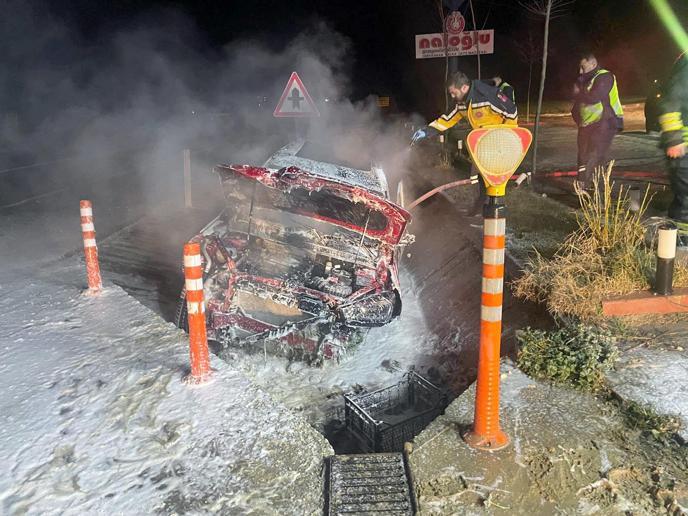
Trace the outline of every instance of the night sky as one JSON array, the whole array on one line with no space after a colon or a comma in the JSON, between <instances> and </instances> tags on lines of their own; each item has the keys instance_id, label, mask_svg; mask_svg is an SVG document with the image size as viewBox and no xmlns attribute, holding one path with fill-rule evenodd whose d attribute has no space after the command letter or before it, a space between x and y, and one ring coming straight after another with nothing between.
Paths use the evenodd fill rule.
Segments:
<instances>
[{"instance_id":1,"label":"night sky","mask_svg":"<svg viewBox=\"0 0 688 516\"><path fill-rule=\"evenodd\" d=\"M86 45L98 45L99 41L135 23L153 23L160 12L181 13L195 29L188 43L211 55L227 44L242 38L259 38L278 48L314 21L321 20L351 40L354 64L352 70L353 98L361 98L371 93L392 95L402 110L433 110L442 91L444 64L442 59L415 60L414 34L440 31L439 17L433 0L398 1L380 0L350 2L293 0L289 2L248 1L242 2L201 0L175 1L127 1L95 2L91 0L73 0L49 3L52 14L65 22ZM595 51L603 65L616 73L623 96L644 96L650 81L666 72L678 51L667 35L647 2L643 0L577 0L567 16L554 21L551 30L551 53L546 97L565 99L577 72L577 54L586 48ZM527 40L529 31L537 42L542 39L542 21L528 16L515 0L473 0L479 28L495 29L495 54L481 58L484 77L499 72L522 93L528 82L528 66L518 58L517 43ZM458 68L475 75L476 57L458 58ZM688 5L678 0L674 3L680 18L688 20Z\"/></svg>"}]
</instances>

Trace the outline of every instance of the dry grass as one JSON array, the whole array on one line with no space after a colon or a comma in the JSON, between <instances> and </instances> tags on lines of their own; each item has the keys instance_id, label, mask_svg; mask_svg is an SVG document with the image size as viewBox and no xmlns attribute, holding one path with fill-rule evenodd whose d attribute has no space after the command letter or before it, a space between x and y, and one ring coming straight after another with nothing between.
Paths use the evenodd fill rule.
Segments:
<instances>
[{"instance_id":1,"label":"dry grass","mask_svg":"<svg viewBox=\"0 0 688 516\"><path fill-rule=\"evenodd\" d=\"M550 260L537 253L528 263L523 275L514 282L514 294L521 298L546 304L549 311L556 316L572 315L585 320L595 320L601 318L601 303L603 299L649 288L655 265L654 245L648 247L644 241L646 229L641 220L650 200L646 192L639 211L635 212L630 211L626 190L622 187L618 190L618 195L611 197L615 185L610 180L613 163L605 170L601 170L596 174L593 193L577 190L582 208L577 215L578 227L565 241ZM688 285L688 268L677 263L674 284L678 286Z\"/></svg>"}]
</instances>

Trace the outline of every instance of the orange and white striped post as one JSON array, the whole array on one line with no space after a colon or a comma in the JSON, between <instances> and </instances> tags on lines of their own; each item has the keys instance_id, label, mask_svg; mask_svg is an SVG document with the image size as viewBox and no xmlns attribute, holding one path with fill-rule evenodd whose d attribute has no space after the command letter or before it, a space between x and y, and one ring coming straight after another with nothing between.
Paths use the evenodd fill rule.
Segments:
<instances>
[{"instance_id":1,"label":"orange and white striped post","mask_svg":"<svg viewBox=\"0 0 688 516\"><path fill-rule=\"evenodd\" d=\"M96 293L102 289L102 281L99 267L98 256L93 219L92 201L87 200L80 200L80 213L82 234L84 246L85 259L89 292Z\"/></svg>"},{"instance_id":2,"label":"orange and white striped post","mask_svg":"<svg viewBox=\"0 0 688 516\"><path fill-rule=\"evenodd\" d=\"M466 138L467 148L486 185L489 202L484 207L484 225L479 358L473 428L463 436L467 443L474 448L495 451L509 445L509 438L500 428L499 408L500 358L505 252L506 208L503 201L508 181L523 160L532 141L532 135L527 129L511 126L492 126L473 130Z\"/></svg>"},{"instance_id":3,"label":"orange and white striped post","mask_svg":"<svg viewBox=\"0 0 688 516\"><path fill-rule=\"evenodd\" d=\"M471 431L464 436L467 443L475 448L498 450L508 445L510 438L500 429L499 412L500 355L500 347L502 322L503 286L504 281L506 210L501 197L490 196L488 204L484 208L484 227L480 335L479 362L476 392L474 425Z\"/></svg>"},{"instance_id":4,"label":"orange and white striped post","mask_svg":"<svg viewBox=\"0 0 688 516\"><path fill-rule=\"evenodd\" d=\"M191 373L188 379L189 383L200 384L209 380L211 374L210 367L206 328L205 307L204 300L200 244L191 242L184 245L184 267L190 350Z\"/></svg>"}]
</instances>

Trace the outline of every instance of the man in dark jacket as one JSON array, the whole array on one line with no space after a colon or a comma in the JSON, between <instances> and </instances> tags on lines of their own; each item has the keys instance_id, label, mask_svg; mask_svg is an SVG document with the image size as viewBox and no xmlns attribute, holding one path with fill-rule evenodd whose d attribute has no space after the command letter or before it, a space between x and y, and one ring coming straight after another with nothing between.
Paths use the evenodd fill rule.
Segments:
<instances>
[{"instance_id":1,"label":"man in dark jacket","mask_svg":"<svg viewBox=\"0 0 688 516\"><path fill-rule=\"evenodd\" d=\"M458 122L465 119L473 129L489 125L511 125L516 126L518 122L516 105L503 93L496 87L477 80L471 80L462 72L455 72L447 83L447 89L455 104L449 113L442 115L425 127L418 130L414 135L413 139L414 143L426 137L436 135L454 127Z\"/></svg>"},{"instance_id":2,"label":"man in dark jacket","mask_svg":"<svg viewBox=\"0 0 688 516\"><path fill-rule=\"evenodd\" d=\"M462 120L466 120L472 129L494 125L503 125L518 126L518 115L516 105L503 93L497 87L478 80L471 80L462 72L455 72L447 83L448 92L456 104L450 112L442 115L428 125L415 132L412 143L416 143L422 139L442 133L457 125ZM480 188L480 194L473 206L468 209L468 215L479 215L486 198L486 191L483 182L479 180ZM477 172L472 171L471 175L477 176Z\"/></svg>"},{"instance_id":3,"label":"man in dark jacket","mask_svg":"<svg viewBox=\"0 0 688 516\"><path fill-rule=\"evenodd\" d=\"M574 104L572 110L572 115L578 127L578 180L581 187L588 189L592 186L593 174L598 167L606 166L608 159L608 154L614 135L623 130L623 111L619 96L615 77L611 72L600 68L594 55L586 53L579 62L579 76L574 86Z\"/></svg>"},{"instance_id":4,"label":"man in dark jacket","mask_svg":"<svg viewBox=\"0 0 688 516\"><path fill-rule=\"evenodd\" d=\"M659 105L660 115L659 120L661 128L661 143L667 155L671 178L671 182L674 198L668 210L669 216L679 222L684 231L688 225L688 157L687 152L688 138L688 57L684 52L679 58L673 67L670 79L666 85Z\"/></svg>"}]
</instances>

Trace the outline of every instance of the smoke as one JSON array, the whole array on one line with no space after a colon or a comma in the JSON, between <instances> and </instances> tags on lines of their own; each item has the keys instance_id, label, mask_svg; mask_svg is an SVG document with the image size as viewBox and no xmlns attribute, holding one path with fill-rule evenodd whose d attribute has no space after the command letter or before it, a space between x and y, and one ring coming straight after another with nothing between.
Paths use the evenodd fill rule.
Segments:
<instances>
[{"instance_id":1,"label":"smoke","mask_svg":"<svg viewBox=\"0 0 688 516\"><path fill-rule=\"evenodd\" d=\"M10 2L11 16L2 18L0 52L7 67L0 86L0 100L4 106L3 147L41 162L70 158L69 166L57 166L50 171L65 180L129 177L134 170L145 196L157 200L166 197L180 199L182 150L192 148L195 175L214 181L208 170L217 162L240 162L261 164L271 153L297 135L293 120L272 118L272 111L291 72L297 70L323 116L300 125L297 132L305 132L332 147L334 157L358 163L383 162L402 153L406 142L393 123L383 119L373 97L355 103L349 100L352 55L350 42L321 21L314 21L308 29L279 47L265 38L232 42L224 48L213 48L194 24L177 11L159 9L145 13L125 26L88 37L74 28L74 24L51 13L46 2ZM22 186L39 192L45 181L28 171L21 178ZM404 164L396 162L392 173L397 175Z\"/></svg>"}]
</instances>

